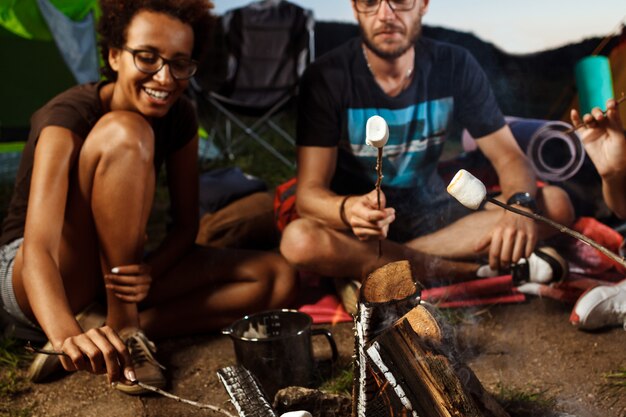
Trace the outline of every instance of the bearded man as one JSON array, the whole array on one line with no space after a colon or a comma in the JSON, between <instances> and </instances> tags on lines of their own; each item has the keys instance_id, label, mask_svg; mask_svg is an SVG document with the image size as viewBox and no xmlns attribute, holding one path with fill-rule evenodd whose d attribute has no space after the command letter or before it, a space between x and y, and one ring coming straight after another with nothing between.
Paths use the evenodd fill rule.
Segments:
<instances>
[{"instance_id":1,"label":"bearded man","mask_svg":"<svg viewBox=\"0 0 626 417\"><path fill-rule=\"evenodd\" d=\"M453 121L457 121L470 132L497 172L502 192L500 198L523 210L538 210L551 219L566 224L573 222L573 209L565 191L549 185L538 191L533 170L505 122L485 74L471 55L460 47L421 37L422 18L428 10L429 0L352 0L352 7L362 35L315 60L303 76L300 88L297 135L297 208L300 218L290 223L284 231L280 252L296 267L330 277L360 279L377 267L395 260L408 259L419 278L427 285L435 278L474 277L497 273L528 259L527 279L544 282L563 277L563 263L554 262L559 254L536 245L555 231L495 206L471 213L447 194L437 166ZM389 139L383 150L383 178L380 210L375 189L377 149L365 144L365 123L373 115L383 116L389 126ZM382 240L382 257L377 257L377 244Z\"/></svg>"}]
</instances>

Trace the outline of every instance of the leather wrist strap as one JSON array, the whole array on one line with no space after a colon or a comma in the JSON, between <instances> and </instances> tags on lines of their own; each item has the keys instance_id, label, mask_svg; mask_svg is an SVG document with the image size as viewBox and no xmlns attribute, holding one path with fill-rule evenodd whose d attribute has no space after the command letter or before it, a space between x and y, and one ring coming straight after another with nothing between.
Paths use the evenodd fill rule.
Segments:
<instances>
[{"instance_id":1,"label":"leather wrist strap","mask_svg":"<svg viewBox=\"0 0 626 417\"><path fill-rule=\"evenodd\" d=\"M345 195L341 201L339 208L339 215L341 220L348 229L351 229L352 227L348 220L346 216L345 209L345 205L348 199L354 195Z\"/></svg>"}]
</instances>

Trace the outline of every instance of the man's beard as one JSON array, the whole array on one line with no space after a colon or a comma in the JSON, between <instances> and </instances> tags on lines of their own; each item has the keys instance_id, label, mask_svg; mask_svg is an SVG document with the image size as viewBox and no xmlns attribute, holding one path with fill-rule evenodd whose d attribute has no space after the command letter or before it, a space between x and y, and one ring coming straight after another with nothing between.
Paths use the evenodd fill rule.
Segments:
<instances>
[{"instance_id":1,"label":"man's beard","mask_svg":"<svg viewBox=\"0 0 626 417\"><path fill-rule=\"evenodd\" d=\"M422 28L421 21L418 21L411 32L406 44L399 45L396 49L388 50L380 48L373 43L372 39L370 39L364 31L361 25L359 25L360 30L363 41L369 50L379 57L385 59L395 59L401 56L411 48L420 37Z\"/></svg>"}]
</instances>

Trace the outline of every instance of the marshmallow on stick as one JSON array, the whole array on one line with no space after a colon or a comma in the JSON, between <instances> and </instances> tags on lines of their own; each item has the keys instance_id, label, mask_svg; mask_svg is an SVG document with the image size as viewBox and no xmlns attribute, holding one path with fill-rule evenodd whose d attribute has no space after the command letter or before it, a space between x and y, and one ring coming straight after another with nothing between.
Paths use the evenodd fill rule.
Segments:
<instances>
[{"instance_id":1,"label":"marshmallow on stick","mask_svg":"<svg viewBox=\"0 0 626 417\"><path fill-rule=\"evenodd\" d=\"M378 115L374 115L367 120L366 127L366 144L381 149L387 143L389 136L389 131L388 126L384 118Z\"/></svg>"},{"instance_id":2,"label":"marshmallow on stick","mask_svg":"<svg viewBox=\"0 0 626 417\"><path fill-rule=\"evenodd\" d=\"M626 267L626 260L620 257L610 250L584 235L552 220L538 214L521 210L499 201L486 195L486 188L482 182L466 170L460 169L453 178L447 188L448 193L458 200L464 206L473 210L477 210L480 206L483 200L490 202L504 209L549 225L560 231L573 237L594 248L614 261L622 266Z\"/></svg>"},{"instance_id":3,"label":"marshmallow on stick","mask_svg":"<svg viewBox=\"0 0 626 417\"><path fill-rule=\"evenodd\" d=\"M380 188L383 176L382 173L382 166L383 146L387 143L389 136L389 130L385 119L378 115L374 115L367 120L366 127L366 144L374 147L378 149L376 169L378 178L376 184L378 209L381 209L380 194ZM382 242L378 241L378 253L379 259L382 255Z\"/></svg>"},{"instance_id":4,"label":"marshmallow on stick","mask_svg":"<svg viewBox=\"0 0 626 417\"><path fill-rule=\"evenodd\" d=\"M486 196L486 187L482 182L466 170L462 169L456 173L447 188L448 193L465 206L473 210L477 210Z\"/></svg>"}]
</instances>

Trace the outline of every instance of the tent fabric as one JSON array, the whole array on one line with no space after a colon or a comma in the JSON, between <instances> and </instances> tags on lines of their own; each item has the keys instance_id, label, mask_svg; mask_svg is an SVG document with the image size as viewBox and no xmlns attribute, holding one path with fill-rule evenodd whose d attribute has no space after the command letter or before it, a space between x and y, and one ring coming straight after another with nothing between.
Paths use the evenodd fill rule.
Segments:
<instances>
[{"instance_id":1,"label":"tent fabric","mask_svg":"<svg viewBox=\"0 0 626 417\"><path fill-rule=\"evenodd\" d=\"M96 81L100 78L99 69L98 51L95 34L94 17L91 11L81 20L77 22L71 19L53 5L50 0L37 0L40 11L50 30L57 46L66 64L79 84Z\"/></svg>"},{"instance_id":2,"label":"tent fabric","mask_svg":"<svg viewBox=\"0 0 626 417\"><path fill-rule=\"evenodd\" d=\"M15 35L28 39L43 41L52 41L53 37L37 5L37 0L0 0L0 25ZM98 12L97 0L49 0L52 5L70 19L76 21L81 21L92 11Z\"/></svg>"}]
</instances>

